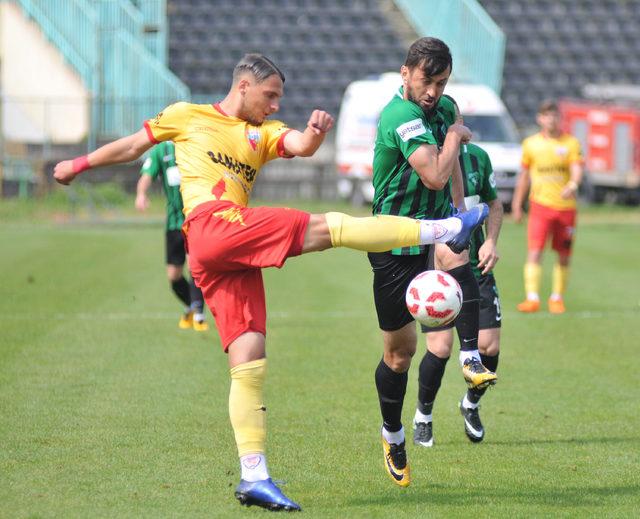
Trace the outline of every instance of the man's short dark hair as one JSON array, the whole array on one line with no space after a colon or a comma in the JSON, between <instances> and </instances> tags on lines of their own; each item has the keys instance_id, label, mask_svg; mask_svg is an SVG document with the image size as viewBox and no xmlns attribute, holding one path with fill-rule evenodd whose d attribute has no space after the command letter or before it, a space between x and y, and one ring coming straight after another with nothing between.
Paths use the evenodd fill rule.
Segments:
<instances>
[{"instance_id":1,"label":"man's short dark hair","mask_svg":"<svg viewBox=\"0 0 640 519\"><path fill-rule=\"evenodd\" d=\"M557 102L552 99L544 99L539 105L537 114L541 114L549 112L559 112L559 108Z\"/></svg>"},{"instance_id":2,"label":"man's short dark hair","mask_svg":"<svg viewBox=\"0 0 640 519\"><path fill-rule=\"evenodd\" d=\"M233 73L233 81L236 82L241 75L247 72L252 73L258 84L264 81L269 77L275 74L279 76L283 83L285 82L285 76L277 66L268 58L262 54L254 53L245 54L235 67Z\"/></svg>"},{"instance_id":3,"label":"man's short dark hair","mask_svg":"<svg viewBox=\"0 0 640 519\"><path fill-rule=\"evenodd\" d=\"M404 65L411 69L417 67L421 68L426 77L431 77L443 73L450 66L452 70L452 59L449 47L441 40L432 37L423 37L414 42L409 49L407 57Z\"/></svg>"}]
</instances>

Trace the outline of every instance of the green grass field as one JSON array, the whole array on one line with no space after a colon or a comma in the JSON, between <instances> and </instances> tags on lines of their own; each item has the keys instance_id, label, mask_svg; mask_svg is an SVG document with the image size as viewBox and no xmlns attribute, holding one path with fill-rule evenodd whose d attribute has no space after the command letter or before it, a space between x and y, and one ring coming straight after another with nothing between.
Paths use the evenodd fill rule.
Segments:
<instances>
[{"instance_id":1,"label":"green grass field","mask_svg":"<svg viewBox=\"0 0 640 519\"><path fill-rule=\"evenodd\" d=\"M455 360L450 361L434 412L435 446L431 449L408 448L414 482L407 490L394 486L384 471L379 436L380 419L373 377L382 349L372 300L370 269L365 255L341 249L292 259L282 270L265 271L269 310L267 404L269 411L268 454L272 476L284 483L283 490L303 506L305 517L633 517L640 511L639 355L640 279L640 222L637 209L601 208L582 211L565 316L520 315L513 309L522 295L521 272L525 251L524 228L505 222L500 245L502 258L496 271L504 312L500 381L483 400L482 415L488 435L481 445L467 442L456 406L464 388ZM228 370L215 330L204 334L177 329L179 309L164 278L162 226L159 219L90 225L81 222L59 224L58 204L49 211L0 201L0 342L0 518L62 517L263 517L264 510L240 508L232 495L240 473L227 412ZM417 392L417 362L413 363L403 419L409 429ZM543 294L548 294L551 258L547 256Z\"/></svg>"}]
</instances>

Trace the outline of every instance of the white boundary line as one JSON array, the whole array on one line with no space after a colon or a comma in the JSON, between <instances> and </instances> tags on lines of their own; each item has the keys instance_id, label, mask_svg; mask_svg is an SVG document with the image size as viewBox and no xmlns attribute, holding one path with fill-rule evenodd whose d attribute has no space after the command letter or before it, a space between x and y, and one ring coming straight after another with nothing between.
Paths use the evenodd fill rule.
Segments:
<instances>
[{"instance_id":1,"label":"white boundary line","mask_svg":"<svg viewBox=\"0 0 640 519\"><path fill-rule=\"evenodd\" d=\"M139 312L89 313L84 312L76 313L26 313L0 314L0 322L4 321L41 320L102 320L115 321L138 320L168 320L180 317L180 312ZM375 311L347 311L275 311L267 312L267 317L273 319L317 318L322 319L375 319ZM563 316L581 319L594 319L599 318L640 316L640 309L627 309L623 310L591 310L575 312L567 311ZM502 312L510 320L515 318L520 319L541 319L562 317L551 315L545 311L529 314L512 311Z\"/></svg>"}]
</instances>

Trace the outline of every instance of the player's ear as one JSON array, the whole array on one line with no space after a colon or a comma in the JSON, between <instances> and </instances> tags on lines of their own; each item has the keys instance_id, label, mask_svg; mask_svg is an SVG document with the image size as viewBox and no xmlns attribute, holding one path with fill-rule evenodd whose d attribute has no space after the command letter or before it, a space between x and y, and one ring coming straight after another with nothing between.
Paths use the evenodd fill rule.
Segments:
<instances>
[{"instance_id":1,"label":"player's ear","mask_svg":"<svg viewBox=\"0 0 640 519\"><path fill-rule=\"evenodd\" d=\"M246 78L241 78L238 82L238 83L237 87L239 92L244 96L251 85L250 81Z\"/></svg>"},{"instance_id":2,"label":"player's ear","mask_svg":"<svg viewBox=\"0 0 640 519\"><path fill-rule=\"evenodd\" d=\"M403 81L404 84L406 85L408 82L409 70L407 66L403 65L402 64L400 71Z\"/></svg>"}]
</instances>

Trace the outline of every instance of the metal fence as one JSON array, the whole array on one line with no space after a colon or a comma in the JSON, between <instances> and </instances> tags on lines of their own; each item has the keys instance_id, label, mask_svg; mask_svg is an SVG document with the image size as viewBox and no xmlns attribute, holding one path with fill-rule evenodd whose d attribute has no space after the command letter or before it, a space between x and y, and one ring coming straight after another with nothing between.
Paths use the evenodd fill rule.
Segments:
<instances>
[{"instance_id":1,"label":"metal fence","mask_svg":"<svg viewBox=\"0 0 640 519\"><path fill-rule=\"evenodd\" d=\"M2 125L0 133L0 196L20 196L25 197L46 192L54 185L52 181L52 167L59 161L83 154L92 149L92 143L100 144L107 141L97 139L91 132L95 125L91 119L94 115L90 108L96 100L89 98L49 98L0 96L0 107ZM275 160L264 167L254 187L254 195L262 199L332 199L337 197L334 144L329 140L314 157L309 159ZM100 105L112 104L111 113L125 121L136 130L142 128L143 121L152 117L164 107L160 99L142 97L124 100L108 99L99 101ZM82 182L88 183L110 181L118 183L128 192L134 189L140 163L131 165L107 167L82 177ZM70 120L72 113L80 114L78 120L85 126L79 129ZM145 116L138 117L127 109L134 103ZM21 121L20 113L26 113L25 120Z\"/></svg>"},{"instance_id":2,"label":"metal fence","mask_svg":"<svg viewBox=\"0 0 640 519\"><path fill-rule=\"evenodd\" d=\"M91 136L109 138L130 133L134 130L136 121L146 116L148 110L158 110L158 107L139 102L142 98L157 100L160 107L179 100L187 100L191 97L188 87L166 67L166 26L161 15L165 6L164 0L139 0L139 8L130 2L119 0L28 0L16 0L24 12L38 23L46 37L57 47L68 62L78 73L91 96L92 128Z\"/></svg>"},{"instance_id":3,"label":"metal fence","mask_svg":"<svg viewBox=\"0 0 640 519\"><path fill-rule=\"evenodd\" d=\"M420 36L431 36L440 38L448 44L452 52L454 63L453 74L457 81L484 84L490 87L498 94L501 90L506 40L506 36L476 0L395 0L396 4L401 10Z\"/></svg>"}]
</instances>

